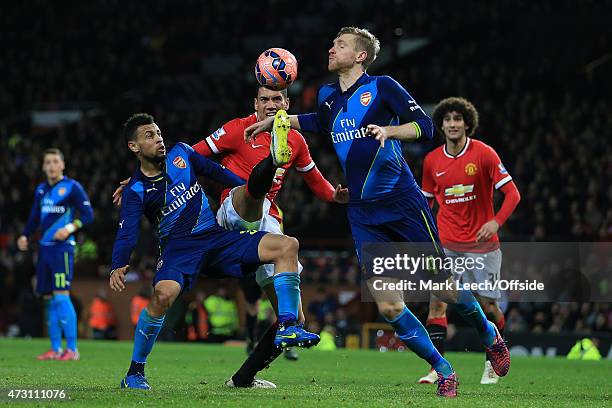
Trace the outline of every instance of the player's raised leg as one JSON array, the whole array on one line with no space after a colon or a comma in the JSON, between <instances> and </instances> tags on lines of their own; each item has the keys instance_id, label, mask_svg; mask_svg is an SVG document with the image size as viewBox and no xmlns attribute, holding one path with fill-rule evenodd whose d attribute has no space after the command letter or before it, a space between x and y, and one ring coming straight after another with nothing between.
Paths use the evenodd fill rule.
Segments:
<instances>
[{"instance_id":1,"label":"player's raised leg","mask_svg":"<svg viewBox=\"0 0 612 408\"><path fill-rule=\"evenodd\" d=\"M253 169L248 179L246 186L242 186L235 189L232 195L232 203L237 213L247 222L254 222L259 221L262 217L262 209L265 196L270 190L278 167L285 165L291 160L291 150L287 141L287 137L290 127L288 116L284 110L279 110L276 114L271 134L270 155L258 163Z\"/></svg>"},{"instance_id":2,"label":"player's raised leg","mask_svg":"<svg viewBox=\"0 0 612 408\"><path fill-rule=\"evenodd\" d=\"M286 111L281 109L276 113L272 127L271 134L271 144L270 148L271 152L271 156L275 165L279 167L289 162L291 157L291 150L288 144L288 134L291 128L290 120Z\"/></svg>"},{"instance_id":3,"label":"player's raised leg","mask_svg":"<svg viewBox=\"0 0 612 408\"><path fill-rule=\"evenodd\" d=\"M398 291L381 291L374 288L374 279L370 278L367 285L377 304L379 312L394 329L397 335L413 352L426 361L436 371L438 378L438 395L446 397L454 397L458 394L456 390L458 382L452 366L438 351L434 346L424 326L405 305L402 292ZM389 278L376 278L376 280L388 283L396 283L399 279Z\"/></svg>"},{"instance_id":4,"label":"player's raised leg","mask_svg":"<svg viewBox=\"0 0 612 408\"><path fill-rule=\"evenodd\" d=\"M300 276L298 272L298 256L299 244L297 239L279 234L267 234L259 241L258 252L260 261L264 263L273 263L275 268L273 282L278 302L278 313L279 327L276 334L275 343L278 347L289 347L293 346L308 347L318 344L320 337L307 331L298 323L300 299Z\"/></svg>"},{"instance_id":5,"label":"player's raised leg","mask_svg":"<svg viewBox=\"0 0 612 408\"><path fill-rule=\"evenodd\" d=\"M157 337L162 328L166 312L174 302L180 293L181 289L181 285L177 282L172 280L161 280L155 285L153 295L150 302L147 307L142 310L137 325L135 329L132 359L128 372L121 382L121 388L138 388L147 390L151 388L145 376L145 366L147 358L151 351L155 343Z\"/></svg>"}]
</instances>

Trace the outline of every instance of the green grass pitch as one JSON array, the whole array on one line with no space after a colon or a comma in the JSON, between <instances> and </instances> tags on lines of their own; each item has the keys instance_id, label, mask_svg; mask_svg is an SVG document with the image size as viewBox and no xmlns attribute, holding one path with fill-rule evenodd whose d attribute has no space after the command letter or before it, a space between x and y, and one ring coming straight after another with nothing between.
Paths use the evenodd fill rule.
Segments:
<instances>
[{"instance_id":1,"label":"green grass pitch","mask_svg":"<svg viewBox=\"0 0 612 408\"><path fill-rule=\"evenodd\" d=\"M173 343L157 343L148 361L147 376L153 388L150 392L117 388L128 366L131 355L132 342L80 341L81 362L36 361L35 356L49 348L46 339L24 340L0 339L0 388L4 394L10 389L28 388L45 389L66 389L71 400L62 402L38 401L39 406L96 406L113 407L134 406L305 407L331 407L344 406L377 407L464 406L477 407L612 406L612 361L576 362L558 358L513 358L510 374L496 385L481 386L479 382L483 367L483 353L447 353L460 379L459 398L452 400L442 400L434 396L435 386L415 384L415 380L426 372L427 366L412 353L341 350L333 352L310 350L300 351L300 360L293 363L281 357L259 376L277 383L277 390L228 389L222 384L239 366L245 357L244 349L212 345ZM36 401L26 401L15 406L36 405ZM4 397L0 403L11 403Z\"/></svg>"}]
</instances>

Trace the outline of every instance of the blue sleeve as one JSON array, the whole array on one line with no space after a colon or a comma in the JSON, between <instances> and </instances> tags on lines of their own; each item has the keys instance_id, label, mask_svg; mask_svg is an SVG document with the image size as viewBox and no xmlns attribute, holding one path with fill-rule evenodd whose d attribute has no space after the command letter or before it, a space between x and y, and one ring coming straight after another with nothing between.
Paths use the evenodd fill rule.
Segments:
<instances>
[{"instance_id":1,"label":"blue sleeve","mask_svg":"<svg viewBox=\"0 0 612 408\"><path fill-rule=\"evenodd\" d=\"M318 113L310 113L306 114L301 114L297 115L298 120L300 125L300 130L304 132L319 133L323 133L323 131L318 118Z\"/></svg>"},{"instance_id":2,"label":"blue sleeve","mask_svg":"<svg viewBox=\"0 0 612 408\"><path fill-rule=\"evenodd\" d=\"M144 211L142 196L133 190L132 186L128 186L122 193L122 202L119 225L116 236L113 248L111 270L124 266L129 264L130 256L138 240L140 223L140 219Z\"/></svg>"},{"instance_id":3,"label":"blue sleeve","mask_svg":"<svg viewBox=\"0 0 612 408\"><path fill-rule=\"evenodd\" d=\"M335 89L333 86L327 85L322 85L317 92L317 111L318 112L298 115L298 120L300 124L300 129L305 132L320 133L324 134L329 132L330 130L327 116L331 110L331 105L334 101L326 102L330 95L334 93Z\"/></svg>"},{"instance_id":4,"label":"blue sleeve","mask_svg":"<svg viewBox=\"0 0 612 408\"><path fill-rule=\"evenodd\" d=\"M383 76L378 78L378 84L379 90L383 93L385 102L388 106L400 119L400 124L413 123L417 129L417 133L420 132L419 137L424 137L428 139L433 139L433 126L431 118L427 115L414 99L399 83L389 76Z\"/></svg>"},{"instance_id":5,"label":"blue sleeve","mask_svg":"<svg viewBox=\"0 0 612 408\"><path fill-rule=\"evenodd\" d=\"M34 198L34 202L32 205L28 220L24 228L23 233L28 238L38 227L40 223L40 215L41 211L40 206L40 194L38 194L38 186Z\"/></svg>"},{"instance_id":6,"label":"blue sleeve","mask_svg":"<svg viewBox=\"0 0 612 408\"><path fill-rule=\"evenodd\" d=\"M73 196L74 204L77 209L79 213L79 220L82 224L82 226L89 224L93 221L93 210L89 199L81 184L75 181L75 185L73 189Z\"/></svg>"},{"instance_id":7,"label":"blue sleeve","mask_svg":"<svg viewBox=\"0 0 612 408\"><path fill-rule=\"evenodd\" d=\"M219 164L196 152L189 146L185 144L183 147L189 152L189 160L194 167L197 175L207 177L227 187L236 187L245 184L245 181L229 170Z\"/></svg>"}]
</instances>

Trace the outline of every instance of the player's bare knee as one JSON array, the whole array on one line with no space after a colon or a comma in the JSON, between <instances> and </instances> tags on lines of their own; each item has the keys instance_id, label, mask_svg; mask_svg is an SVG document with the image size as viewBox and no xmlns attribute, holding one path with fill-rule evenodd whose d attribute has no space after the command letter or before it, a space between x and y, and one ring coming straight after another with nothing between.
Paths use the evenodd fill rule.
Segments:
<instances>
[{"instance_id":1,"label":"player's bare knee","mask_svg":"<svg viewBox=\"0 0 612 408\"><path fill-rule=\"evenodd\" d=\"M156 315L160 316L166 313L172 304L174 296L170 291L164 290L158 290L156 289L151 299L149 311Z\"/></svg>"},{"instance_id":2,"label":"player's bare knee","mask_svg":"<svg viewBox=\"0 0 612 408\"><path fill-rule=\"evenodd\" d=\"M299 249L299 242L296 238L288 236L286 236L287 246L287 251L291 253L292 255L296 255L297 256Z\"/></svg>"},{"instance_id":3,"label":"player's bare knee","mask_svg":"<svg viewBox=\"0 0 612 408\"><path fill-rule=\"evenodd\" d=\"M286 259L291 260L297 258L299 250L299 242L296 238L288 236L283 236L283 241L281 245L280 252L281 250L281 256Z\"/></svg>"},{"instance_id":4,"label":"player's bare knee","mask_svg":"<svg viewBox=\"0 0 612 408\"><path fill-rule=\"evenodd\" d=\"M428 319L435 318L444 318L446 314L447 305L444 302L436 300L432 300L430 303L429 308Z\"/></svg>"},{"instance_id":5,"label":"player's bare knee","mask_svg":"<svg viewBox=\"0 0 612 408\"><path fill-rule=\"evenodd\" d=\"M393 303L382 302L378 304L379 308L379 312L388 320L392 320L396 318L401 314L405 307L404 303L399 302Z\"/></svg>"}]
</instances>

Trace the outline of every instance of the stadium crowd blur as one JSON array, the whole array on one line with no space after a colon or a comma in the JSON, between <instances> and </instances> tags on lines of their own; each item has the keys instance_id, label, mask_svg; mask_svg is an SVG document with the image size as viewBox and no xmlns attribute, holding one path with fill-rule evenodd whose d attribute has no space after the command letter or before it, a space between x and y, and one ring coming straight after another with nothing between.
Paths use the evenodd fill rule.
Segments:
<instances>
[{"instance_id":1,"label":"stadium crowd blur","mask_svg":"<svg viewBox=\"0 0 612 408\"><path fill-rule=\"evenodd\" d=\"M381 40L384 51L369 73L395 76L425 107L454 94L471 99L480 111L481 125L475 136L496 148L523 195L520 205L500 233L503 241L612 241L612 147L610 142L610 75L611 25L605 20L610 14L610 2L584 1L578 8L572 1L470 1L460 7L453 1L385 0L367 8L367 1L300 1L299 14L287 15L296 4L281 0L247 5L237 1L212 2L155 0L144 4L114 1L69 4L38 0L7 5L0 14L3 31L0 50L0 164L0 286L2 314L0 333L9 323L22 322L34 306L30 283L34 270L35 253L18 253L15 243L28 216L35 185L43 180L40 155L47 146L61 147L66 157L67 175L81 182L90 196L96 221L79 235L78 275L106 279L118 214L110 199L118 182L130 175L136 165L120 136L120 125L135 110L153 113L167 141L197 142L233 117L250 115L255 87L252 63L263 49L277 45L291 50L298 57L300 81L289 90L294 113L314 110L317 86L333 79L326 71L327 48L342 25L368 26ZM359 274L350 238L343 208L318 201L295 173L289 177L277 200L284 211L286 231L298 237L304 249L326 250L315 256L302 256L304 283L324 288L328 285L358 285ZM507 305L507 326L509 331L612 331L612 307L608 303L520 303ZM333 184L344 181L328 137L306 135L312 155L321 171ZM151 229L145 224L133 265L143 279L151 278L156 253ZM324 295L310 311L319 325L347 325L344 309ZM52 127L37 125L31 113L66 109L84 113L77 122ZM418 181L424 153L442 141L439 135L434 142L408 146L404 153ZM421 45L408 54L401 49L409 38Z\"/></svg>"}]
</instances>

